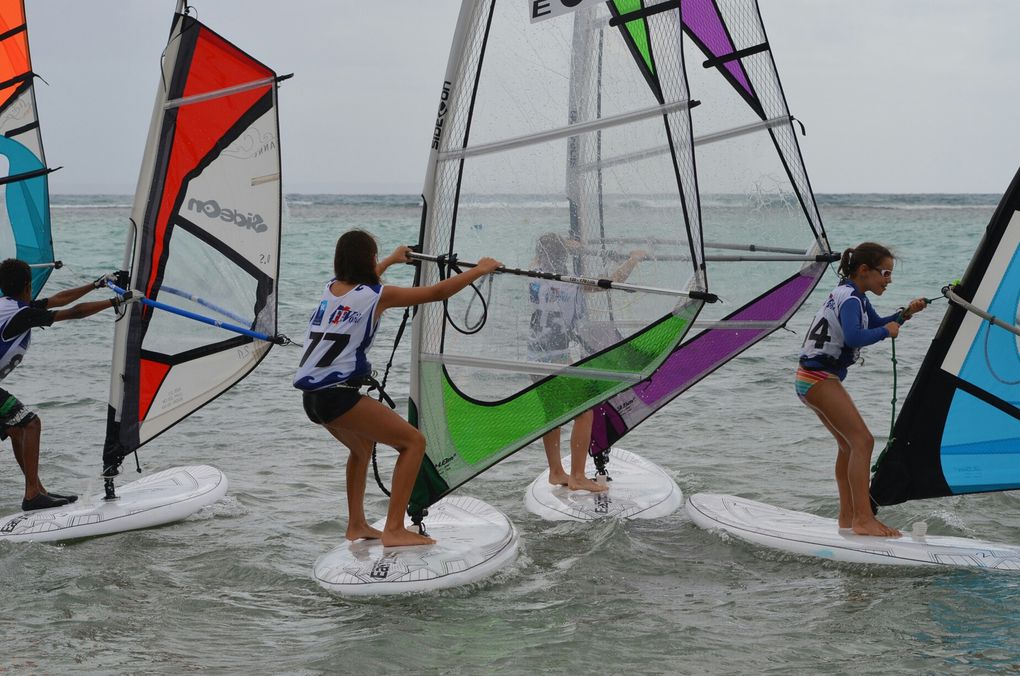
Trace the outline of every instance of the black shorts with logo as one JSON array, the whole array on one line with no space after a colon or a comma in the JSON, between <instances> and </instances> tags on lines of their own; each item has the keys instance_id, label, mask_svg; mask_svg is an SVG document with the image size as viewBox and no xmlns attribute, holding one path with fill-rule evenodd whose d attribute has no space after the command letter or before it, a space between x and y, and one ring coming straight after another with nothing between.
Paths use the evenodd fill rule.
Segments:
<instances>
[{"instance_id":1,"label":"black shorts with logo","mask_svg":"<svg viewBox=\"0 0 1020 676\"><path fill-rule=\"evenodd\" d=\"M349 386L338 386L317 390L303 392L303 405L307 416L313 423L324 425L335 420L353 408L362 397L359 387Z\"/></svg>"},{"instance_id":2,"label":"black shorts with logo","mask_svg":"<svg viewBox=\"0 0 1020 676\"><path fill-rule=\"evenodd\" d=\"M1 387L0 390L0 441L9 438L8 428L15 427L25 426L37 417L36 413L26 407L14 396Z\"/></svg>"}]
</instances>

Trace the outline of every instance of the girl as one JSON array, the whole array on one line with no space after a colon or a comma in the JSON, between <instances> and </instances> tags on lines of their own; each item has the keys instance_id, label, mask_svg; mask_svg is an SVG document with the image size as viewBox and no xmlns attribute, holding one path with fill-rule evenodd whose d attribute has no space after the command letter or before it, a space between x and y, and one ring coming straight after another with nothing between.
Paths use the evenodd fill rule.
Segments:
<instances>
[{"instance_id":1,"label":"girl","mask_svg":"<svg viewBox=\"0 0 1020 676\"><path fill-rule=\"evenodd\" d=\"M848 367L858 359L860 348L897 335L901 323L926 307L924 298L914 299L905 310L880 318L865 295L868 291L881 296L892 280L894 257L886 247L871 241L843 251L838 270L842 281L830 294L814 318L802 348L795 382L798 397L814 411L837 441L838 451L835 471L840 501L838 522L840 528L852 528L853 532L860 535L897 536L901 533L876 520L870 501L870 468L874 439L851 398L842 385Z\"/></svg>"},{"instance_id":2,"label":"girl","mask_svg":"<svg viewBox=\"0 0 1020 676\"><path fill-rule=\"evenodd\" d=\"M367 358L382 312L389 308L410 306L447 299L479 278L496 270L502 264L491 258L481 258L475 267L430 287L405 288L380 284L379 276L393 263L408 262L409 247L401 246L381 262L377 262L377 244L372 236L362 230L352 230L341 236L336 245L334 264L335 277L326 286L321 300L311 319L294 385L303 391L304 409L310 420L323 426L350 451L346 473L349 518L346 539L380 538L385 546L430 545L434 540L404 528L404 516L425 450L425 440L419 431L386 406L359 392L361 386L371 381L372 367ZM381 532L368 525L363 505L368 467L374 441L394 447L400 453L395 466L386 523Z\"/></svg>"},{"instance_id":3,"label":"girl","mask_svg":"<svg viewBox=\"0 0 1020 676\"><path fill-rule=\"evenodd\" d=\"M587 335L587 342L580 337L587 314L587 305L584 295L601 289L571 283L548 280L535 280L528 286L532 310L527 354L530 361L561 364L569 364L571 360L570 349L571 340L577 340L585 352L596 352L623 338L618 335ZM549 484L566 486L570 491L605 492L609 487L585 477L585 463L591 440L593 410L589 409L574 418L570 444L570 474L563 469L560 448L560 428L552 429L542 437L549 470ZM580 246L580 241L565 239L554 232L539 236L534 264L538 270L568 275L568 260L573 250ZM612 273L610 280L617 282L623 282L639 263L648 258L647 252L639 250L632 252L619 268Z\"/></svg>"}]
</instances>

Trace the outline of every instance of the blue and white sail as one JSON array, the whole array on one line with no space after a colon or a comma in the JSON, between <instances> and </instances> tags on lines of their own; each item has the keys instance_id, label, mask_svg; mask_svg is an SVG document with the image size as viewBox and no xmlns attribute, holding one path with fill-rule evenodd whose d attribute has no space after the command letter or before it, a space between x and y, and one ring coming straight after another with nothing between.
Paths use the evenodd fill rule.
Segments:
<instances>
[{"instance_id":1,"label":"blue and white sail","mask_svg":"<svg viewBox=\"0 0 1020 676\"><path fill-rule=\"evenodd\" d=\"M873 500L881 506L916 499L970 493L1020 489L1020 329L1017 310L1020 299L1020 174L1019 170L994 214L961 282L944 290L950 304L896 422L890 444L878 462L871 490Z\"/></svg>"}]
</instances>

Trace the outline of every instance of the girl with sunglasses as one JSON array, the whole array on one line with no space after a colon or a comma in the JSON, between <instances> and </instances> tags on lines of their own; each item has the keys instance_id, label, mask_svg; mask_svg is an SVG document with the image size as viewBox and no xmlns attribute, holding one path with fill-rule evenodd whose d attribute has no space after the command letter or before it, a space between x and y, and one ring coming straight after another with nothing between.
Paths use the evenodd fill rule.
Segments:
<instances>
[{"instance_id":1,"label":"girl with sunglasses","mask_svg":"<svg viewBox=\"0 0 1020 676\"><path fill-rule=\"evenodd\" d=\"M900 325L926 306L924 298L912 300L907 308L885 317L880 317L871 305L866 292L882 295L892 280L894 256L886 247L871 241L843 251L838 270L841 281L828 297L813 319L801 351L795 381L798 396L818 417L837 441L838 449L835 471L840 501L838 522L840 528L849 528L858 535L899 536L900 532L876 520L870 501L870 468L874 439L850 396L842 385L849 366L857 361L861 348L898 335Z\"/></svg>"}]
</instances>

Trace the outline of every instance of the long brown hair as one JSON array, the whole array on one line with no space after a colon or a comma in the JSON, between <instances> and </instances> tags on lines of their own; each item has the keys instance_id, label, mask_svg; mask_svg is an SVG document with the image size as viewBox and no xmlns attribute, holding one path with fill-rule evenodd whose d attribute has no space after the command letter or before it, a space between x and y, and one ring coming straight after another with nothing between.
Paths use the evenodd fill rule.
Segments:
<instances>
[{"instance_id":1,"label":"long brown hair","mask_svg":"<svg viewBox=\"0 0 1020 676\"><path fill-rule=\"evenodd\" d=\"M357 284L378 285L380 280L375 268L375 258L379 249L375 240L369 233L355 228L341 235L336 244L334 263L334 273L337 280L348 283Z\"/></svg>"},{"instance_id":2,"label":"long brown hair","mask_svg":"<svg viewBox=\"0 0 1020 676\"><path fill-rule=\"evenodd\" d=\"M839 263L838 273L842 279L848 279L862 264L874 269L878 267L884 259L895 259L894 255L886 246L873 242L864 242L855 247L844 250Z\"/></svg>"}]
</instances>

